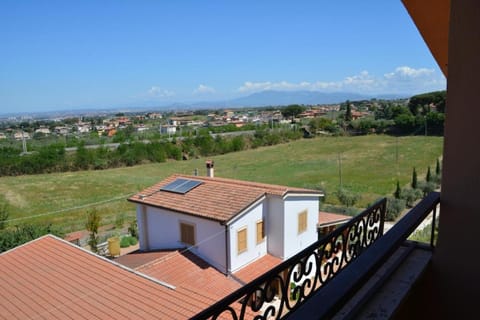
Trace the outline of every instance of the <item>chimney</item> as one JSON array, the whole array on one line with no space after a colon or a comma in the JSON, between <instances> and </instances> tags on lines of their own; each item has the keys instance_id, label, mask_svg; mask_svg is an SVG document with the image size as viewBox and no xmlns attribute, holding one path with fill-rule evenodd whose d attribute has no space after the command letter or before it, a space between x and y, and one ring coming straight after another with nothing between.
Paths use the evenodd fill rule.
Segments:
<instances>
[{"instance_id":1,"label":"chimney","mask_svg":"<svg viewBox=\"0 0 480 320\"><path fill-rule=\"evenodd\" d=\"M212 160L207 160L206 163L207 173L207 177L213 178L214 176L214 161Z\"/></svg>"}]
</instances>

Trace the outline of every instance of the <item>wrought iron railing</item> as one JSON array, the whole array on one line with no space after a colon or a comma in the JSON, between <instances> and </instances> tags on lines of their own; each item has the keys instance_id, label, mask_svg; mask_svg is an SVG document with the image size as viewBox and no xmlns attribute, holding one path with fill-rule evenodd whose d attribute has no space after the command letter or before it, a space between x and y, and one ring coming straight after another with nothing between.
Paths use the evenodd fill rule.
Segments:
<instances>
[{"instance_id":1,"label":"wrought iron railing","mask_svg":"<svg viewBox=\"0 0 480 320\"><path fill-rule=\"evenodd\" d=\"M383 233L386 204L386 199L382 199L328 235L307 248L205 310L193 317L193 319L279 319L300 306L302 302L316 292L346 266L357 258L364 250L375 242Z\"/></svg>"}]
</instances>

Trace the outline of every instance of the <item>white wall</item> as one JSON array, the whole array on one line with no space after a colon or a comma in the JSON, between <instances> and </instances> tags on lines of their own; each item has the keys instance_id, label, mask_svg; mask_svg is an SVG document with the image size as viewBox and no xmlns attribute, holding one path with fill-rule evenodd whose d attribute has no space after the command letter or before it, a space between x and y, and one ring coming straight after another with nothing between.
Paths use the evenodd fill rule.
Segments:
<instances>
[{"instance_id":1,"label":"white wall","mask_svg":"<svg viewBox=\"0 0 480 320\"><path fill-rule=\"evenodd\" d=\"M140 234L144 234L145 229L148 235L148 248L145 248L145 241L140 236L140 249L145 250L172 249L187 247L185 243L180 242L180 222L186 222L195 225L195 241L196 245L190 249L193 252L221 271L226 273L226 256L225 227L218 222L199 218L192 216L152 207L147 207L147 229L141 218L142 214L140 204L137 208L137 218Z\"/></svg>"},{"instance_id":2,"label":"white wall","mask_svg":"<svg viewBox=\"0 0 480 320\"><path fill-rule=\"evenodd\" d=\"M267 232L265 232L266 236L263 242L257 244L256 233L256 225L257 221L262 220L265 222L264 227L267 231L268 224L264 216L264 213L266 209L266 201L265 199L242 214L229 225L229 239L230 247L229 245L230 257L230 270L232 273L237 271L242 267L264 255L267 253L267 242L269 241ZM246 226L247 229L247 250L239 254L238 255L237 238L237 232Z\"/></svg>"},{"instance_id":3,"label":"white wall","mask_svg":"<svg viewBox=\"0 0 480 320\"><path fill-rule=\"evenodd\" d=\"M268 237L268 241L267 245L268 249L268 253L280 258L283 259L284 255L284 221L285 223L284 214L284 203L282 198L278 196L267 196L267 219L268 223L265 230Z\"/></svg>"},{"instance_id":4,"label":"white wall","mask_svg":"<svg viewBox=\"0 0 480 320\"><path fill-rule=\"evenodd\" d=\"M149 250L148 239L145 237L147 236L145 232L146 230L146 217L144 214L146 207L142 205L137 205L136 207L136 211L137 223L139 235L139 244L140 250L144 251L148 251Z\"/></svg>"},{"instance_id":5,"label":"white wall","mask_svg":"<svg viewBox=\"0 0 480 320\"><path fill-rule=\"evenodd\" d=\"M319 206L318 196L303 196L289 195L284 199L285 218L284 223L285 227L284 232L284 259L287 259L313 243L317 240L317 229ZM299 235L298 233L298 214L307 209L307 230Z\"/></svg>"}]
</instances>

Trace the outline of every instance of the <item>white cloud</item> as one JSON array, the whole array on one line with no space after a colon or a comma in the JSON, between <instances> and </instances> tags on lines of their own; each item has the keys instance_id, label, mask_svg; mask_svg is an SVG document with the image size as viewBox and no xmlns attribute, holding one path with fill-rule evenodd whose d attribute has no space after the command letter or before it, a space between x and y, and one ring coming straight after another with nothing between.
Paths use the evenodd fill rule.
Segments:
<instances>
[{"instance_id":1,"label":"white cloud","mask_svg":"<svg viewBox=\"0 0 480 320\"><path fill-rule=\"evenodd\" d=\"M216 92L214 88L203 84L200 84L197 88L193 90L193 93L196 94L211 94Z\"/></svg>"},{"instance_id":2,"label":"white cloud","mask_svg":"<svg viewBox=\"0 0 480 320\"><path fill-rule=\"evenodd\" d=\"M354 92L370 94L405 93L410 94L444 89L446 85L446 81L443 75L432 69L422 68L417 69L406 66L398 67L392 72L377 76L371 74L367 71L363 71L356 75L349 76L340 81L332 82L316 81L318 82L309 82L305 81L297 83L293 83L285 81L277 82L272 82L268 81L262 82L246 82L236 90L242 93L250 93L268 90L275 90L290 91L301 90L331 92L340 91Z\"/></svg>"},{"instance_id":3,"label":"white cloud","mask_svg":"<svg viewBox=\"0 0 480 320\"><path fill-rule=\"evenodd\" d=\"M430 76L435 73L434 69L430 69L424 68L416 69L406 66L400 66L402 67L397 67L394 72L388 73L383 76L387 79L398 78L413 78L426 77Z\"/></svg>"},{"instance_id":4,"label":"white cloud","mask_svg":"<svg viewBox=\"0 0 480 320\"><path fill-rule=\"evenodd\" d=\"M152 97L161 97L159 98L171 97L175 95L175 93L174 92L169 90L163 89L157 86L152 86L148 91L148 95Z\"/></svg>"}]
</instances>

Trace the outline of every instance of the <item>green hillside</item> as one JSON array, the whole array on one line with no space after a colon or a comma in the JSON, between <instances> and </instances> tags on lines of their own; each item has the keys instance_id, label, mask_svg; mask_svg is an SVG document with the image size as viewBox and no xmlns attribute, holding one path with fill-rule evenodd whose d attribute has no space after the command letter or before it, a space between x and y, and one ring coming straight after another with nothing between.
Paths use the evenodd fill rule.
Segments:
<instances>
[{"instance_id":1,"label":"green hillside","mask_svg":"<svg viewBox=\"0 0 480 320\"><path fill-rule=\"evenodd\" d=\"M290 143L212 157L215 161L215 172L216 176L301 187L319 187L325 190L327 194L326 203L337 203L332 193L339 187L339 157L341 157L343 186L363 195L359 205L361 207L383 195L392 194L397 178L403 186L409 183L413 166L417 167L420 180L424 176L428 165L434 166L442 151L443 138L416 136L395 138L390 136L371 135L355 137L328 137L302 140ZM113 223L116 216L122 214L134 217L134 206L126 201L127 197L173 173L193 174L196 167L201 175L205 175L204 158L185 161L176 161L100 171L88 171L0 178L0 199L7 203L10 214L9 226L27 222L46 221L61 225L67 231L82 229L84 224L87 210L94 208L101 214L103 224Z\"/></svg>"}]
</instances>

